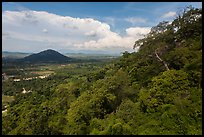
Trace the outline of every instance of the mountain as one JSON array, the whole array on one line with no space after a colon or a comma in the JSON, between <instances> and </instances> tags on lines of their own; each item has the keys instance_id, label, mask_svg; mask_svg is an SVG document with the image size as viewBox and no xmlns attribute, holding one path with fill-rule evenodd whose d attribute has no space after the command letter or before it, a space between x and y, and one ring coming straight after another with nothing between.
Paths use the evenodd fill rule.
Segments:
<instances>
[{"instance_id":1,"label":"mountain","mask_svg":"<svg viewBox=\"0 0 204 137\"><path fill-rule=\"evenodd\" d=\"M21 59L19 59L19 61L31 63L46 63L50 62L55 63L63 63L68 62L72 60L72 58L70 58L61 54L58 52L54 50L50 49L43 51L38 53L27 56Z\"/></svg>"},{"instance_id":2,"label":"mountain","mask_svg":"<svg viewBox=\"0 0 204 137\"><path fill-rule=\"evenodd\" d=\"M9 59L7 58L11 59L15 59L20 58L18 59L25 57L29 55L31 55L31 53L15 52L3 51L2 52L2 58L6 58Z\"/></svg>"}]
</instances>

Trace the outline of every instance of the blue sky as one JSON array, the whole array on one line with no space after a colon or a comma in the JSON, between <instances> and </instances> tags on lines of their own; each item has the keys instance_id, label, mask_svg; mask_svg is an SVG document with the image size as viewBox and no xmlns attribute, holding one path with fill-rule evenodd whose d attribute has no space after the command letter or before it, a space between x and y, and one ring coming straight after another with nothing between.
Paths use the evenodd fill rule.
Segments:
<instances>
[{"instance_id":1,"label":"blue sky","mask_svg":"<svg viewBox=\"0 0 204 137\"><path fill-rule=\"evenodd\" d=\"M201 2L53 2L4 2L2 5L2 28L3 50L9 51L32 52L38 52L46 49L47 48L52 48L64 53L68 52L101 53L119 53L126 50L130 52L133 51L132 47L136 39L142 38L142 37L149 32L150 28L165 20L168 21L172 21L175 17L177 12L186 6L192 5L194 7L199 8L203 7Z\"/></svg>"}]
</instances>

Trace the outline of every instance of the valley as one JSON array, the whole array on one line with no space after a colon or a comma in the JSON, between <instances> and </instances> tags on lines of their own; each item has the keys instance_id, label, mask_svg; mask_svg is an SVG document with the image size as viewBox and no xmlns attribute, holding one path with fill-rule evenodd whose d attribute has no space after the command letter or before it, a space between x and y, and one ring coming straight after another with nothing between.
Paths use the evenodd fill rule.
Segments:
<instances>
[{"instance_id":1,"label":"valley","mask_svg":"<svg viewBox=\"0 0 204 137\"><path fill-rule=\"evenodd\" d=\"M7 111L7 108L12 101L14 101L15 97L26 93L33 92L29 89L33 89L35 92L35 87L36 86L32 85L33 81L41 81L42 83L46 82L49 78L54 78L59 76L68 77L71 75L75 76L73 77L77 77L80 75L86 75L89 73L98 69L105 64L112 61L112 58L106 58L98 56L98 60L93 62L89 61L87 63L87 58L85 57L80 57L81 59L86 58L84 62L85 63L65 63L61 64L55 63L56 64L48 63L29 64L25 63L19 64L15 62L13 63L7 62L3 62L2 81L2 112L3 116L5 116ZM101 61L101 57L102 59L104 61ZM14 56L16 55L11 55Z\"/></svg>"}]
</instances>

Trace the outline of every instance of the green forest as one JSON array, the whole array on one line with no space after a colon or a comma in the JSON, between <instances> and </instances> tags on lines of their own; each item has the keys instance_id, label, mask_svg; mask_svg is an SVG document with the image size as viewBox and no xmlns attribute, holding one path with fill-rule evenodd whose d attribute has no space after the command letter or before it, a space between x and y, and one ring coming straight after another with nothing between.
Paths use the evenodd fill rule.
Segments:
<instances>
[{"instance_id":1,"label":"green forest","mask_svg":"<svg viewBox=\"0 0 204 137\"><path fill-rule=\"evenodd\" d=\"M7 109L7 114L2 116L2 134L7 135L106 135L202 135L202 10L190 6L183 9L175 18L172 22L163 21L156 26L152 27L150 33L143 38L136 41L133 48L140 50L132 53L126 51L118 58L106 63L94 63L86 64L80 63L71 69L60 69L53 75L44 79L38 79L30 81L16 83L11 81L3 82L2 90L2 94L10 96L14 96L15 100L11 101ZM22 87L28 89L32 89L33 93L21 94Z\"/></svg>"}]
</instances>

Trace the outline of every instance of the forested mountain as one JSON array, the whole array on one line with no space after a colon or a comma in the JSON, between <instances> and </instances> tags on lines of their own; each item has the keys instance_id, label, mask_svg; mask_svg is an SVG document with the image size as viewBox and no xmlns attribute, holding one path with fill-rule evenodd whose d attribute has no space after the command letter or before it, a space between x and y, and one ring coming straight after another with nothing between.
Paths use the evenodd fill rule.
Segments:
<instances>
[{"instance_id":1,"label":"forested mountain","mask_svg":"<svg viewBox=\"0 0 204 137\"><path fill-rule=\"evenodd\" d=\"M62 75L48 78L32 85L36 85L36 89L31 93L23 95L18 94L15 100L9 105L7 115L2 118L2 134L44 134L48 135L77 134L85 134L126 135L198 135L202 134L202 33L202 9L196 9L192 7L186 7L183 12L178 15L175 20L171 23L165 21L152 28L150 33L146 37L135 42L134 48L139 48L138 52L131 53L125 52L118 60L90 73L66 77L62 79Z\"/></svg>"},{"instance_id":2,"label":"forested mountain","mask_svg":"<svg viewBox=\"0 0 204 137\"><path fill-rule=\"evenodd\" d=\"M27 56L22 59L19 59L19 61L24 62L34 63L45 62L68 62L72 59L68 57L63 55L58 52L54 50L49 49L38 53Z\"/></svg>"}]
</instances>

